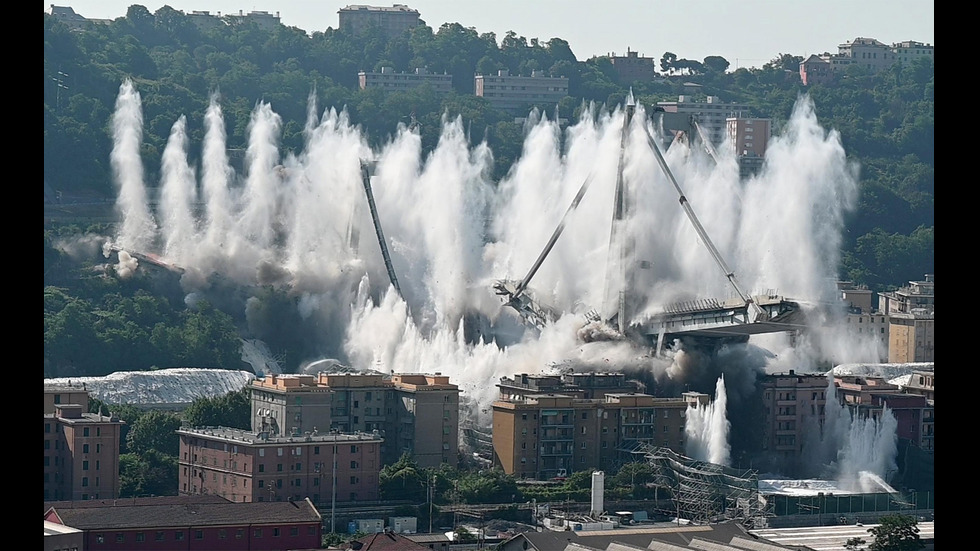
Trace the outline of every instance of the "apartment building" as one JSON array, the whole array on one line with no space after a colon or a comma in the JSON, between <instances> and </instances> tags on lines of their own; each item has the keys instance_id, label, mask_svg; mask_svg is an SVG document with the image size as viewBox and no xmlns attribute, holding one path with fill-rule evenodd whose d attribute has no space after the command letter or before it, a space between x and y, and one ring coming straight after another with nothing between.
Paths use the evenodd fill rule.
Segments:
<instances>
[{"instance_id":1,"label":"apartment building","mask_svg":"<svg viewBox=\"0 0 980 551\"><path fill-rule=\"evenodd\" d=\"M916 309L924 309L928 311L934 311L934 274L925 274L924 279L920 281L910 281L908 285L894 291L884 292L879 293L879 301L878 310L887 315L895 313L910 313Z\"/></svg>"},{"instance_id":2,"label":"apartment building","mask_svg":"<svg viewBox=\"0 0 980 551\"><path fill-rule=\"evenodd\" d=\"M677 101L661 101L656 104L667 113L677 113L694 115L698 123L707 134L706 138L711 141L711 145L719 145L728 134L728 118L748 118L751 110L747 104L723 103L718 96L707 96L704 101L696 101L692 95L679 95ZM753 140L753 148L759 140Z\"/></svg>"},{"instance_id":3,"label":"apartment building","mask_svg":"<svg viewBox=\"0 0 980 551\"><path fill-rule=\"evenodd\" d=\"M850 63L850 59L835 59L828 53L821 55L812 54L800 63L800 74L801 82L806 86L817 84L823 84L831 82L836 78L837 70L834 66L834 62L846 64Z\"/></svg>"},{"instance_id":4,"label":"apartment building","mask_svg":"<svg viewBox=\"0 0 980 551\"><path fill-rule=\"evenodd\" d=\"M273 436L266 432L256 433L221 427L179 428L178 489L180 495L218 495L233 502L298 501L308 498L319 505L333 501L343 503L364 500L372 501L379 498L380 447L383 439L376 434L309 433L286 436Z\"/></svg>"},{"instance_id":5,"label":"apartment building","mask_svg":"<svg viewBox=\"0 0 980 551\"><path fill-rule=\"evenodd\" d=\"M553 108L560 100L568 95L568 79L564 77L546 77L544 71L534 70L530 76L510 76L508 70L499 70L497 75L478 75L474 76L475 95L486 98L494 108L503 110L513 115L526 115L532 106Z\"/></svg>"},{"instance_id":6,"label":"apartment building","mask_svg":"<svg viewBox=\"0 0 980 551\"><path fill-rule=\"evenodd\" d=\"M762 118L736 117L726 119L726 130L729 142L732 146L739 165L741 179L758 173L762 166L769 140L771 136L771 120Z\"/></svg>"},{"instance_id":7,"label":"apartment building","mask_svg":"<svg viewBox=\"0 0 980 551\"><path fill-rule=\"evenodd\" d=\"M69 404L77 404L82 406L86 412L88 408L89 394L84 385L72 385L70 381L67 385L60 385L44 383L44 414L51 414L55 413L57 406Z\"/></svg>"},{"instance_id":8,"label":"apartment building","mask_svg":"<svg viewBox=\"0 0 980 551\"><path fill-rule=\"evenodd\" d=\"M547 479L567 475L575 471L591 469L612 469L622 454L633 450L641 444L668 447L681 453L684 448L684 418L690 398L658 398L645 394L606 393L600 398L580 398L565 394L542 394L496 400L493 404L493 462L508 474L527 479Z\"/></svg>"},{"instance_id":9,"label":"apartment building","mask_svg":"<svg viewBox=\"0 0 980 551\"><path fill-rule=\"evenodd\" d=\"M45 521L81 531L82 550L127 551L138 549L153 550L193 550L198 551L318 549L322 546L322 518L316 507L307 499L290 502L244 503L206 502L182 497L133 499L78 503L57 503L45 510Z\"/></svg>"},{"instance_id":10,"label":"apartment building","mask_svg":"<svg viewBox=\"0 0 980 551\"><path fill-rule=\"evenodd\" d=\"M346 31L355 34L361 33L369 28L376 27L380 28L386 37L393 38L419 25L421 21L419 12L403 4L394 4L389 7L385 7L362 5L348 5L338 11L340 30Z\"/></svg>"},{"instance_id":11,"label":"apartment building","mask_svg":"<svg viewBox=\"0 0 980 551\"><path fill-rule=\"evenodd\" d=\"M869 418L878 419L886 407L896 419L897 423L896 433L899 439L909 441L922 450L932 452L934 448L934 403L922 395L902 391L897 385L889 384L883 378L851 376L836 376L835 381L838 393L855 418Z\"/></svg>"},{"instance_id":12,"label":"apartment building","mask_svg":"<svg viewBox=\"0 0 980 551\"><path fill-rule=\"evenodd\" d=\"M857 285L850 281L837 281L838 296L848 309L849 312L856 313L868 313L873 311L872 305L873 293L866 285Z\"/></svg>"},{"instance_id":13,"label":"apartment building","mask_svg":"<svg viewBox=\"0 0 980 551\"><path fill-rule=\"evenodd\" d=\"M378 373L320 373L316 375L272 375L251 381L252 431L258 432L268 431L271 435L300 434L333 430L340 433L362 432L369 433L376 431L383 437L381 456L383 465L393 463L404 453L411 453L422 467L434 467L443 464L457 465L459 441L459 388L442 374L392 374L388 376Z\"/></svg>"},{"instance_id":14,"label":"apartment building","mask_svg":"<svg viewBox=\"0 0 980 551\"><path fill-rule=\"evenodd\" d=\"M735 117L725 119L725 126L727 135L737 156L754 156L760 158L764 157L771 134L771 120L763 118Z\"/></svg>"},{"instance_id":15,"label":"apartment building","mask_svg":"<svg viewBox=\"0 0 980 551\"><path fill-rule=\"evenodd\" d=\"M574 372L559 374L519 374L512 377L500 377L498 385L500 399L505 400L522 399L532 395L549 394L562 394L584 399L601 398L610 393L642 393L645 389L643 384L638 381L627 379L625 373L605 372Z\"/></svg>"},{"instance_id":16,"label":"apartment building","mask_svg":"<svg viewBox=\"0 0 980 551\"><path fill-rule=\"evenodd\" d=\"M808 430L817 429L825 413L826 393L829 384L827 376L823 374L797 374L794 369L785 374L777 374L766 376L762 384L763 419L761 448L777 464L789 467L799 461L803 448L804 436Z\"/></svg>"},{"instance_id":17,"label":"apartment building","mask_svg":"<svg viewBox=\"0 0 980 551\"><path fill-rule=\"evenodd\" d=\"M119 452L121 428L124 422L114 417L83 412L87 407L87 392L83 402L85 406L75 403L55 404L53 413L44 413L44 455L43 460L44 500L83 500L118 497L120 488L119 479ZM49 395L47 387L45 392L46 400Z\"/></svg>"},{"instance_id":18,"label":"apartment building","mask_svg":"<svg viewBox=\"0 0 980 551\"><path fill-rule=\"evenodd\" d=\"M639 56L638 52L633 51L628 48L626 56L616 56L614 53L608 57L617 74L619 82L627 84L637 81L646 82L653 81L656 77L656 58L644 57Z\"/></svg>"},{"instance_id":19,"label":"apartment building","mask_svg":"<svg viewBox=\"0 0 980 551\"><path fill-rule=\"evenodd\" d=\"M917 370L912 372L908 382L903 389L906 393L917 394L924 396L930 401L934 401L934 384L935 378L934 371L921 371Z\"/></svg>"},{"instance_id":20,"label":"apartment building","mask_svg":"<svg viewBox=\"0 0 980 551\"><path fill-rule=\"evenodd\" d=\"M875 39L859 37L853 40L840 44L836 54L826 53L809 55L800 65L800 77L804 85L833 82L842 71L852 65L860 66L874 73L889 67L895 63L907 64L921 57L928 57L934 60L934 49L932 45L914 41L904 41L887 45Z\"/></svg>"},{"instance_id":21,"label":"apartment building","mask_svg":"<svg viewBox=\"0 0 980 551\"><path fill-rule=\"evenodd\" d=\"M872 72L876 72L893 64L897 58L889 46L873 38L858 37L853 40L839 44L838 51L839 56L850 60L852 64L867 68Z\"/></svg>"},{"instance_id":22,"label":"apartment building","mask_svg":"<svg viewBox=\"0 0 980 551\"><path fill-rule=\"evenodd\" d=\"M858 313L848 312L846 316L846 326L847 330L858 335L859 339L873 338L880 352L879 361L888 361L890 346L890 330L892 325L891 317L877 312Z\"/></svg>"},{"instance_id":23,"label":"apartment building","mask_svg":"<svg viewBox=\"0 0 980 551\"><path fill-rule=\"evenodd\" d=\"M934 362L934 312L926 309L913 309L912 313L897 313L889 316L889 330L888 363L899 363Z\"/></svg>"},{"instance_id":24,"label":"apartment building","mask_svg":"<svg viewBox=\"0 0 980 551\"><path fill-rule=\"evenodd\" d=\"M382 67L380 72L370 72L362 71L358 73L359 88L363 90L371 88L378 88L388 91L405 91L415 89L425 84L429 85L437 95L448 94L452 89L452 75L430 73L424 68L416 68L413 73L395 72L393 67Z\"/></svg>"},{"instance_id":25,"label":"apartment building","mask_svg":"<svg viewBox=\"0 0 980 551\"><path fill-rule=\"evenodd\" d=\"M903 41L893 44L891 47L896 56L896 60L903 64L907 64L921 57L928 57L934 59L934 46L927 43L923 43L915 41Z\"/></svg>"},{"instance_id":26,"label":"apartment building","mask_svg":"<svg viewBox=\"0 0 980 551\"><path fill-rule=\"evenodd\" d=\"M268 31L273 31L281 24L279 12L277 12L273 15L266 11L253 10L246 14L242 9L236 14L225 14L222 19L230 25L238 25L248 23L254 23L261 29Z\"/></svg>"},{"instance_id":27,"label":"apartment building","mask_svg":"<svg viewBox=\"0 0 980 551\"><path fill-rule=\"evenodd\" d=\"M395 422L385 430L391 442L389 456L394 462L403 453L410 453L419 465L425 467L435 467L445 464L458 466L459 428L459 386L449 383L449 376L420 374L392 374Z\"/></svg>"}]
</instances>

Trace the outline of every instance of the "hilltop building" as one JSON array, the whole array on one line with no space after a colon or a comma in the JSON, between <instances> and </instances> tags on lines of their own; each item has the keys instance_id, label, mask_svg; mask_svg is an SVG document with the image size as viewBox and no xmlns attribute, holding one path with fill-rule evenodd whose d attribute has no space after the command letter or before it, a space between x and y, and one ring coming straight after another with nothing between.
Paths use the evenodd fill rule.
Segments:
<instances>
[{"instance_id":1,"label":"hilltop building","mask_svg":"<svg viewBox=\"0 0 980 551\"><path fill-rule=\"evenodd\" d=\"M236 14L227 14L222 18L228 25L237 25L252 22L256 24L260 29L271 31L278 27L281 23L278 11L273 15L266 11L258 11L254 10L246 14L241 10Z\"/></svg>"},{"instance_id":2,"label":"hilltop building","mask_svg":"<svg viewBox=\"0 0 980 551\"><path fill-rule=\"evenodd\" d=\"M934 45L913 41L905 41L887 45L873 38L858 37L853 40L839 44L837 53L812 54L800 63L800 78L804 85L833 82L848 66L859 66L871 72L876 73L891 66L895 63L907 64L919 58L926 57L934 59Z\"/></svg>"},{"instance_id":3,"label":"hilltop building","mask_svg":"<svg viewBox=\"0 0 980 551\"><path fill-rule=\"evenodd\" d=\"M380 88L386 91L403 91L415 89L424 84L429 84L438 95L448 94L452 89L452 75L430 73L424 68L416 68L413 73L396 72L390 67L382 67L380 72L370 72L362 71L358 73L359 88L363 90L371 88Z\"/></svg>"},{"instance_id":4,"label":"hilltop building","mask_svg":"<svg viewBox=\"0 0 980 551\"><path fill-rule=\"evenodd\" d=\"M546 76L544 71L536 70L529 76L510 76L508 70L499 70L497 75L478 75L474 76L475 96L486 98L494 108L503 110L513 115L526 115L532 106L547 108L553 108L560 100L568 95L568 79L564 77L554 77Z\"/></svg>"},{"instance_id":5,"label":"hilltop building","mask_svg":"<svg viewBox=\"0 0 980 551\"><path fill-rule=\"evenodd\" d=\"M397 37L404 32L412 29L422 23L419 12L403 4L394 4L390 7L383 7L363 5L349 5L338 10L340 30L356 34L360 33L371 27L379 27L387 38Z\"/></svg>"},{"instance_id":6,"label":"hilltop building","mask_svg":"<svg viewBox=\"0 0 980 551\"><path fill-rule=\"evenodd\" d=\"M252 431L279 435L302 434L320 431L378 433L384 440L381 449L382 464L394 463L404 453L411 453L421 467L434 467L443 464L457 465L459 441L459 387L440 374L393 374L387 377L379 373L321 373L317 375L274 375L253 380L249 386L251 391Z\"/></svg>"},{"instance_id":7,"label":"hilltop building","mask_svg":"<svg viewBox=\"0 0 980 551\"><path fill-rule=\"evenodd\" d=\"M107 415L88 413L88 392L79 387L44 384L44 429L43 488L45 500L83 500L118 497L119 493L119 449L122 420Z\"/></svg>"},{"instance_id":8,"label":"hilltop building","mask_svg":"<svg viewBox=\"0 0 980 551\"><path fill-rule=\"evenodd\" d=\"M626 56L616 56L614 53L608 57L617 74L620 83L627 84L637 81L645 82L649 82L655 79L657 75L656 70L656 59L648 57L640 57L637 52L633 51L628 48Z\"/></svg>"},{"instance_id":9,"label":"hilltop building","mask_svg":"<svg viewBox=\"0 0 980 551\"><path fill-rule=\"evenodd\" d=\"M319 433L273 436L265 432L255 433L220 427L178 429L180 439L178 485L180 495L219 495L233 502L298 501L309 498L316 504L378 499L381 437L375 434L359 434Z\"/></svg>"}]
</instances>

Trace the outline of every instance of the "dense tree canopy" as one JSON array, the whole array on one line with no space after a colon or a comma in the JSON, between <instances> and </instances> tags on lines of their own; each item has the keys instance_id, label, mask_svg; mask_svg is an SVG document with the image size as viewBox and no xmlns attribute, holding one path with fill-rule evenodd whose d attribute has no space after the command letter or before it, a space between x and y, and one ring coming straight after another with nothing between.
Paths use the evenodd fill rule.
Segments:
<instances>
[{"instance_id":1,"label":"dense tree canopy","mask_svg":"<svg viewBox=\"0 0 980 551\"><path fill-rule=\"evenodd\" d=\"M915 516L897 514L884 516L879 519L879 525L868 530L875 539L867 549L871 551L916 551L925 547L919 536L919 531Z\"/></svg>"}]
</instances>

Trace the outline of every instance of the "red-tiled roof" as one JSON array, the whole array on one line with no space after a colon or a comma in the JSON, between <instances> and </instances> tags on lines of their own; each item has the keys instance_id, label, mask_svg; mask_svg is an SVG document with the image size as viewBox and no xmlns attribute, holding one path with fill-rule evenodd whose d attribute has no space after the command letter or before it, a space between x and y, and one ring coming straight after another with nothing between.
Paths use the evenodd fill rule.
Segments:
<instances>
[{"instance_id":1,"label":"red-tiled roof","mask_svg":"<svg viewBox=\"0 0 980 551\"><path fill-rule=\"evenodd\" d=\"M151 505L123 505L100 507L52 508L45 513L46 520L52 513L65 524L83 530L108 529L134 529L143 528L223 526L249 524L271 524L321 522L321 516L309 500L293 502L209 503L194 503Z\"/></svg>"},{"instance_id":2,"label":"red-tiled roof","mask_svg":"<svg viewBox=\"0 0 980 551\"><path fill-rule=\"evenodd\" d=\"M429 551L428 547L417 543L401 535L391 532L386 531L366 536L349 542L346 548L352 551Z\"/></svg>"}]
</instances>

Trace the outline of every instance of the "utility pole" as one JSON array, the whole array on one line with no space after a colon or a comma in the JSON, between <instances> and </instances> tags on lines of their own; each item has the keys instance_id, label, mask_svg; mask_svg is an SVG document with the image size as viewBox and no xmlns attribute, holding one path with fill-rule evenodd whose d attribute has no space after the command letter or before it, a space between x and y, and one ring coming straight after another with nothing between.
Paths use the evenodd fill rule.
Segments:
<instances>
[{"instance_id":1,"label":"utility pole","mask_svg":"<svg viewBox=\"0 0 980 551\"><path fill-rule=\"evenodd\" d=\"M332 471L332 486L331 493L332 491L331 502L331 532L336 534L335 523L336 497L337 479L337 446L335 443L333 446Z\"/></svg>"},{"instance_id":2,"label":"utility pole","mask_svg":"<svg viewBox=\"0 0 980 551\"><path fill-rule=\"evenodd\" d=\"M435 483L435 474L432 474L430 478L429 485L428 493L429 507L429 529L428 531L431 535L432 531L432 523L433 501L433 487Z\"/></svg>"},{"instance_id":3,"label":"utility pole","mask_svg":"<svg viewBox=\"0 0 980 551\"><path fill-rule=\"evenodd\" d=\"M52 77L52 79L56 84L56 110L60 112L60 99L61 89L69 90L69 88L65 84L65 80L69 75L59 70L56 77Z\"/></svg>"}]
</instances>

